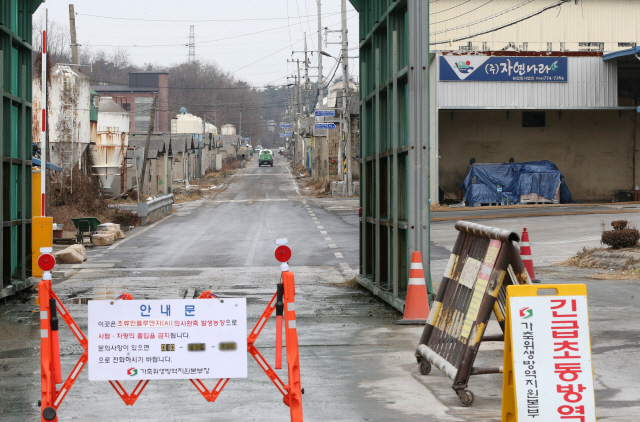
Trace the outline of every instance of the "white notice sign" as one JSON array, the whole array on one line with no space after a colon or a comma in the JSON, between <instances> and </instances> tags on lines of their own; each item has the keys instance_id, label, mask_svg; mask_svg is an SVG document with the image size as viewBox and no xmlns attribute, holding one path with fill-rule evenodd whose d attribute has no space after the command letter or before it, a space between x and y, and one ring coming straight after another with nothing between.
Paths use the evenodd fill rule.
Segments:
<instances>
[{"instance_id":1,"label":"white notice sign","mask_svg":"<svg viewBox=\"0 0 640 422\"><path fill-rule=\"evenodd\" d=\"M518 421L563 422L569 421L584 422L595 422L595 402L587 302L586 296L510 296L510 313L512 332L513 357Z\"/></svg>"},{"instance_id":2,"label":"white notice sign","mask_svg":"<svg viewBox=\"0 0 640 422\"><path fill-rule=\"evenodd\" d=\"M138 300L88 301L89 381L113 380L133 380L215 378L247 378L246 299L224 299L175 300Z\"/></svg>"}]
</instances>

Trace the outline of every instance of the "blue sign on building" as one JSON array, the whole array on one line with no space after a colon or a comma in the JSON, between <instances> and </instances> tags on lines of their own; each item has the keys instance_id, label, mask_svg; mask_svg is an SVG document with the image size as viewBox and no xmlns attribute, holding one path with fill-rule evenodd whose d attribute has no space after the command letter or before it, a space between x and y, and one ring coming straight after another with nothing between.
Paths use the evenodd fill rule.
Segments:
<instances>
[{"instance_id":1,"label":"blue sign on building","mask_svg":"<svg viewBox=\"0 0 640 422\"><path fill-rule=\"evenodd\" d=\"M284 124L280 124L280 127L283 128L291 128L292 126L292 124L291 123L288 123Z\"/></svg>"},{"instance_id":2,"label":"blue sign on building","mask_svg":"<svg viewBox=\"0 0 640 422\"><path fill-rule=\"evenodd\" d=\"M315 129L335 129L336 127L337 126L333 123L315 123Z\"/></svg>"},{"instance_id":3,"label":"blue sign on building","mask_svg":"<svg viewBox=\"0 0 640 422\"><path fill-rule=\"evenodd\" d=\"M331 116L329 117L335 116L335 110L317 110L313 113L316 117L320 117Z\"/></svg>"},{"instance_id":4,"label":"blue sign on building","mask_svg":"<svg viewBox=\"0 0 640 422\"><path fill-rule=\"evenodd\" d=\"M440 81L481 81L496 82L500 81L521 82L568 82L568 57L516 57L490 56L448 55L440 57Z\"/></svg>"}]
</instances>

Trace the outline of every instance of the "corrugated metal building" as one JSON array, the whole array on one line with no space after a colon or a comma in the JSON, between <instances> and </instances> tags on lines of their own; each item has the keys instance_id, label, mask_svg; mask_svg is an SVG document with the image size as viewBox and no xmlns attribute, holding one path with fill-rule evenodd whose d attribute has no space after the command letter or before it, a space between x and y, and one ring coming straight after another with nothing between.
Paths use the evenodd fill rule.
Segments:
<instances>
[{"instance_id":1,"label":"corrugated metal building","mask_svg":"<svg viewBox=\"0 0 640 422\"><path fill-rule=\"evenodd\" d=\"M630 190L640 185L635 152L640 135L636 109L640 95L638 61L634 57L640 33L640 0L573 0L458 0L429 2L418 0L349 0L360 14L361 158L361 262L358 282L397 308L403 309L411 251L421 251L428 275L430 200L437 203L439 188L456 193L472 157L477 162L498 162L546 159L556 162L576 199L612 199L616 190ZM500 62L523 65L513 79L505 79ZM607 52L629 49L626 55L612 58ZM534 64L543 66L545 75L535 74ZM496 73L489 75L488 64Z\"/></svg>"},{"instance_id":2,"label":"corrugated metal building","mask_svg":"<svg viewBox=\"0 0 640 422\"><path fill-rule=\"evenodd\" d=\"M31 219L32 215L31 196L31 153L32 63L32 15L41 3L41 0L3 0L0 4L0 81L2 88L2 97L0 103L0 152L1 160L0 183L3 192L0 196L0 220L2 224L0 243L0 272L2 279L0 286L0 298L10 295L30 284L25 282L31 274Z\"/></svg>"},{"instance_id":3,"label":"corrugated metal building","mask_svg":"<svg viewBox=\"0 0 640 422\"><path fill-rule=\"evenodd\" d=\"M431 71L431 110L431 149L432 153L431 166L431 192L442 189L449 196L460 197L459 187L467 173L470 162L485 163L515 161L549 160L555 163L563 174L576 201L613 200L617 191L631 191L640 181L635 179L634 151L636 134L639 130L636 109L636 97L619 92L618 61L604 60L601 52L453 51L432 52ZM503 63L535 63L544 60L566 64L566 78L560 82L547 79L528 81L512 75L509 81L499 75L487 76L485 66L492 66L491 61ZM472 65L459 74L465 78L451 77L461 62ZM528 124L530 117L539 119L535 125ZM636 76L640 82L640 60Z\"/></svg>"}]
</instances>

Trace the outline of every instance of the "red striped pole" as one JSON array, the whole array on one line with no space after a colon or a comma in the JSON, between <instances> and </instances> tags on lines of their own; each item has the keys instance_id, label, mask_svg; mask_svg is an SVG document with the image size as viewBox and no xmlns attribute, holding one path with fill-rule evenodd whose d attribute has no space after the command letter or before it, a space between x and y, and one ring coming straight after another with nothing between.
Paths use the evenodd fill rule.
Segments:
<instances>
[{"instance_id":1,"label":"red striped pole","mask_svg":"<svg viewBox=\"0 0 640 422\"><path fill-rule=\"evenodd\" d=\"M44 9L43 13L42 48L42 60L41 89L42 122L41 145L41 216L46 216L45 211L46 185L46 174L47 152L47 133L46 129L47 107L47 56L46 52L47 40L46 36L48 17L48 10Z\"/></svg>"}]
</instances>

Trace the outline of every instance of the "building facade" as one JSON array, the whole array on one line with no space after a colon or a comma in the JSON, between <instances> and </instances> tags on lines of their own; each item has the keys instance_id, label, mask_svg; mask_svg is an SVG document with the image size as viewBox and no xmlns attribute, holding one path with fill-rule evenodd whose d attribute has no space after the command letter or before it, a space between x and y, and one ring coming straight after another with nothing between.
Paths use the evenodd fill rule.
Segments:
<instances>
[{"instance_id":1,"label":"building facade","mask_svg":"<svg viewBox=\"0 0 640 422\"><path fill-rule=\"evenodd\" d=\"M95 85L91 87L101 97L105 96L110 97L130 114L130 133L140 133L148 131L154 93L158 93L153 132L170 133L169 95L168 80L169 76L168 72L145 71L129 72L129 85Z\"/></svg>"},{"instance_id":2,"label":"building facade","mask_svg":"<svg viewBox=\"0 0 640 422\"><path fill-rule=\"evenodd\" d=\"M430 237L430 203L438 202L440 189L455 194L471 160L484 163L546 159L556 162L576 200L611 200L617 190L630 191L638 186L636 164L638 85L637 44L639 36L640 1L566 0L524 1L519 0L426 2L418 0L350 0L360 14L361 200L363 215L361 226L361 260L359 282L400 310L404 308L410 252L421 251L425 267L429 275ZM535 62L551 68L565 64L563 80L543 80L526 69ZM514 64L525 65L524 73L508 75ZM489 75L488 66L498 64L497 74Z\"/></svg>"}]
</instances>

